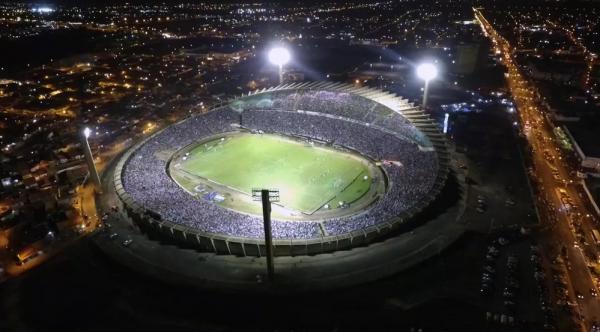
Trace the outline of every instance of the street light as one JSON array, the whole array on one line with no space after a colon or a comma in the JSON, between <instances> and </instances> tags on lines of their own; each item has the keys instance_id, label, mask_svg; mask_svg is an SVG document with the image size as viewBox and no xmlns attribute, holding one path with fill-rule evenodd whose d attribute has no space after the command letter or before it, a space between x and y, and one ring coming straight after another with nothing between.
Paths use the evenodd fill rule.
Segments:
<instances>
[{"instance_id":1,"label":"street light","mask_svg":"<svg viewBox=\"0 0 600 332\"><path fill-rule=\"evenodd\" d=\"M437 74L438 74L438 70L436 66L430 63L422 63L417 68L417 76L425 81L422 105L424 107L426 107L428 92L429 81L436 78Z\"/></svg>"},{"instance_id":2,"label":"street light","mask_svg":"<svg viewBox=\"0 0 600 332\"><path fill-rule=\"evenodd\" d=\"M281 84L283 80L283 73L282 69L285 64L289 62L291 56L289 52L286 48L281 47L277 47L270 50L268 56L270 62L278 67L279 71L279 84Z\"/></svg>"}]
</instances>

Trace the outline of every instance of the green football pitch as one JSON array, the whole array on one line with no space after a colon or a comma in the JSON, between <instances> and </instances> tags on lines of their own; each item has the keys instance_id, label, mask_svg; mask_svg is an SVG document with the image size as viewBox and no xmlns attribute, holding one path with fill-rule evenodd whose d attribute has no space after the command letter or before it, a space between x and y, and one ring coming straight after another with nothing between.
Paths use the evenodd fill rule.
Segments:
<instances>
[{"instance_id":1,"label":"green football pitch","mask_svg":"<svg viewBox=\"0 0 600 332\"><path fill-rule=\"evenodd\" d=\"M253 188L274 188L280 190L280 204L288 208L310 214L329 202L334 208L340 202L353 202L369 191L371 180L367 161L358 157L332 148L314 145L275 135L241 133L200 144L192 148L181 164L179 168L185 172L250 195Z\"/></svg>"}]
</instances>

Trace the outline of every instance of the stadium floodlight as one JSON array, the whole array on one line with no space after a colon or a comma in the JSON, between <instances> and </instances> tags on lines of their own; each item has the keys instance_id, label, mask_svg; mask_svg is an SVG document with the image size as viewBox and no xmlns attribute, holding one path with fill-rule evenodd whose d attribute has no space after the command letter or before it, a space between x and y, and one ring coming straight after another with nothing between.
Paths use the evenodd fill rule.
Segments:
<instances>
[{"instance_id":1,"label":"stadium floodlight","mask_svg":"<svg viewBox=\"0 0 600 332\"><path fill-rule=\"evenodd\" d=\"M87 126L82 132L82 144L86 161L88 165L88 169L93 182L95 186L96 191L101 192L101 184L100 180L95 164L91 149L89 143L88 139L93 131Z\"/></svg>"},{"instance_id":2,"label":"stadium floodlight","mask_svg":"<svg viewBox=\"0 0 600 332\"><path fill-rule=\"evenodd\" d=\"M283 66L288 63L291 58L290 52L286 48L280 47L275 47L269 51L268 57L270 62L278 67L279 71L279 84L281 84L283 80Z\"/></svg>"},{"instance_id":3,"label":"stadium floodlight","mask_svg":"<svg viewBox=\"0 0 600 332\"><path fill-rule=\"evenodd\" d=\"M422 106L426 108L428 94L429 82L437 77L438 73L438 69L434 64L430 63L421 63L417 68L417 76L425 81Z\"/></svg>"},{"instance_id":4,"label":"stadium floodlight","mask_svg":"<svg viewBox=\"0 0 600 332\"><path fill-rule=\"evenodd\" d=\"M434 65L430 63L423 63L417 67L417 75L422 79L426 81L432 80L433 79L437 76L438 72L437 67Z\"/></svg>"},{"instance_id":5,"label":"stadium floodlight","mask_svg":"<svg viewBox=\"0 0 600 332\"><path fill-rule=\"evenodd\" d=\"M269 53L269 58L270 62L276 65L281 66L285 65L290 59L290 54L288 50L282 47L278 47L271 49Z\"/></svg>"}]
</instances>

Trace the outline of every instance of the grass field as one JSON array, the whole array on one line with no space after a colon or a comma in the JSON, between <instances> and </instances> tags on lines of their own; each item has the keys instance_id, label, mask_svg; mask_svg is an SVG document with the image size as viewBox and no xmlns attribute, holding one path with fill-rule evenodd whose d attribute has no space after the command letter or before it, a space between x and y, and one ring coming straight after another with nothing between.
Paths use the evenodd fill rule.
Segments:
<instances>
[{"instance_id":1,"label":"grass field","mask_svg":"<svg viewBox=\"0 0 600 332\"><path fill-rule=\"evenodd\" d=\"M349 203L358 199L368 191L371 183L370 177L364 181L363 176L369 175L369 167L356 157L346 153L325 147L313 146L276 135L258 135L245 133L208 142L194 147L179 168L186 172L201 177L250 195L252 188L279 188L281 204L288 208L305 213L312 213L327 203L338 204L339 199Z\"/></svg>"}]
</instances>

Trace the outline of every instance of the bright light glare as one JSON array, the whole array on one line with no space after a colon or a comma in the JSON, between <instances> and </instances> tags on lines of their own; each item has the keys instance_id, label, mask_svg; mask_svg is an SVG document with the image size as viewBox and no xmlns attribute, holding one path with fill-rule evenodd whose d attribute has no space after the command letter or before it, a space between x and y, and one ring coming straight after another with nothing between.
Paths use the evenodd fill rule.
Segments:
<instances>
[{"instance_id":1,"label":"bright light glare","mask_svg":"<svg viewBox=\"0 0 600 332\"><path fill-rule=\"evenodd\" d=\"M88 138L89 138L89 137L91 133L91 129L88 127L86 127L83 132L85 137Z\"/></svg>"},{"instance_id":2,"label":"bright light glare","mask_svg":"<svg viewBox=\"0 0 600 332\"><path fill-rule=\"evenodd\" d=\"M449 114L450 113L445 113L444 121L443 126L443 132L445 135L448 131Z\"/></svg>"},{"instance_id":3,"label":"bright light glare","mask_svg":"<svg viewBox=\"0 0 600 332\"><path fill-rule=\"evenodd\" d=\"M433 79L437 76L438 72L437 67L434 65L430 63L423 63L417 67L417 76L422 79L426 81L429 81Z\"/></svg>"},{"instance_id":4,"label":"bright light glare","mask_svg":"<svg viewBox=\"0 0 600 332\"><path fill-rule=\"evenodd\" d=\"M268 55L269 59L270 62L276 65L281 66L286 64L290 59L290 54L288 50L284 48L280 47L276 47L271 50L270 51Z\"/></svg>"},{"instance_id":5,"label":"bright light glare","mask_svg":"<svg viewBox=\"0 0 600 332\"><path fill-rule=\"evenodd\" d=\"M34 8L32 10L33 12L42 13L50 13L54 11L54 9L50 7L44 6L40 7Z\"/></svg>"}]
</instances>

